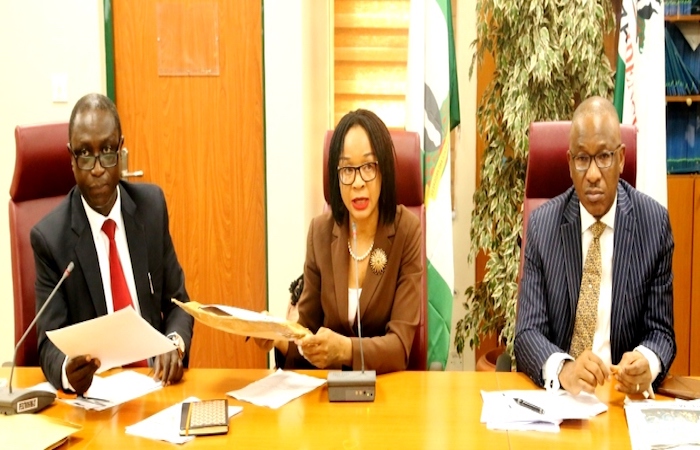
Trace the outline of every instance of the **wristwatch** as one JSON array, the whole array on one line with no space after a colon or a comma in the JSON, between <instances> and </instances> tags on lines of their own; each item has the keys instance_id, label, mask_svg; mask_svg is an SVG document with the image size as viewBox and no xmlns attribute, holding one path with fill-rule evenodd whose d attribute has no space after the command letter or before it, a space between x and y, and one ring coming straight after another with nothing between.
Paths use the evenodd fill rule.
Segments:
<instances>
[{"instance_id":1,"label":"wristwatch","mask_svg":"<svg viewBox=\"0 0 700 450\"><path fill-rule=\"evenodd\" d=\"M184 341L181 337L177 332L173 332L167 335L167 337L173 341L177 346L178 352L180 358L181 360L184 356L185 350L185 345Z\"/></svg>"},{"instance_id":2,"label":"wristwatch","mask_svg":"<svg viewBox=\"0 0 700 450\"><path fill-rule=\"evenodd\" d=\"M559 376L563 368L565 363L570 360L568 358L560 361L555 374L551 379L546 381L545 385L546 391L557 391L562 387L559 380Z\"/></svg>"}]
</instances>

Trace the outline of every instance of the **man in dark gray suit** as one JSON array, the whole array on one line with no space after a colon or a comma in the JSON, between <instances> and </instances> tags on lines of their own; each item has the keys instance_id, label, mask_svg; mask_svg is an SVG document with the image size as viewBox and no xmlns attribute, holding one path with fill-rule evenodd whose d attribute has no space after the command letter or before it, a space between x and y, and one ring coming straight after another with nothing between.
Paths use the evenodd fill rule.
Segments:
<instances>
[{"instance_id":1,"label":"man in dark gray suit","mask_svg":"<svg viewBox=\"0 0 700 450\"><path fill-rule=\"evenodd\" d=\"M77 184L60 204L32 229L30 236L35 258L37 311L42 307L70 261L75 264L72 274L63 284L38 321L38 347L41 367L47 379L56 387L82 394L89 388L100 361L87 355L68 358L46 337L46 332L105 315L123 307L133 306L152 326L171 338L178 348L155 359L155 377L167 384L179 381L183 375L192 336L193 318L171 302L171 298L188 301L183 272L176 256L169 230L168 212L163 193L157 186L143 183L131 184L120 180L119 160L123 142L119 117L112 101L101 94L87 94L76 103L70 118L68 151L71 155L71 164ZM119 275L109 268L120 265Z\"/></svg>"},{"instance_id":2,"label":"man in dark gray suit","mask_svg":"<svg viewBox=\"0 0 700 450\"><path fill-rule=\"evenodd\" d=\"M673 326L672 257L674 245L667 210L651 198L636 190L619 177L625 162L625 147L622 143L617 111L606 98L593 97L584 101L574 113L567 156L573 187L532 212L528 227L516 327L515 352L518 368L538 384L549 389L565 389L571 393L592 392L612 375L617 379L616 389L627 394L653 393L652 389L663 381L676 354L675 336ZM594 243L598 269L584 273L587 253ZM595 292L595 302L591 308L582 307L584 294L579 298L580 291ZM590 332L582 333L583 314L587 309L591 318Z\"/></svg>"}]
</instances>

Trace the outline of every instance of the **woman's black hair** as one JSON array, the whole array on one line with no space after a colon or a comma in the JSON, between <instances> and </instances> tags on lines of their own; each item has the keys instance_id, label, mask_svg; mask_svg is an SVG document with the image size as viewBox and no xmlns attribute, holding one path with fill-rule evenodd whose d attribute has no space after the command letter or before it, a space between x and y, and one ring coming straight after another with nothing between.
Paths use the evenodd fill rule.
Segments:
<instances>
[{"instance_id":1,"label":"woman's black hair","mask_svg":"<svg viewBox=\"0 0 700 450\"><path fill-rule=\"evenodd\" d=\"M303 274L302 274L290 284L289 291L291 295L290 300L292 306L295 306L298 302L302 293L304 284L303 279Z\"/></svg>"},{"instance_id":2,"label":"woman's black hair","mask_svg":"<svg viewBox=\"0 0 700 450\"><path fill-rule=\"evenodd\" d=\"M378 205L380 223L389 224L394 222L396 213L395 162L395 151L391 136L384 122L375 114L369 110L359 109L343 116L333 133L330 144L327 170L329 177L330 205L334 220L339 226L347 221L349 213L342 199L340 191L340 183L337 173L340 157L343 150L345 137L350 129L357 125L361 126L367 133L372 149L377 160L382 182Z\"/></svg>"}]
</instances>

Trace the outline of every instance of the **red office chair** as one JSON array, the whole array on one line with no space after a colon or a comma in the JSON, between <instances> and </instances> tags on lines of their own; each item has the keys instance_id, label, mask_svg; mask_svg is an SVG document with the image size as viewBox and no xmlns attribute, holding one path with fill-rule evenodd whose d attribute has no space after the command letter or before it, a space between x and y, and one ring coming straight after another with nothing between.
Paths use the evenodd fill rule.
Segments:
<instances>
[{"instance_id":1,"label":"red office chair","mask_svg":"<svg viewBox=\"0 0 700 450\"><path fill-rule=\"evenodd\" d=\"M36 307L35 292L35 269L33 253L29 238L31 228L60 202L75 184L69 153L66 146L68 142L68 123L54 123L37 125L17 126L15 130L16 156L14 175L10 189L9 214L14 303L15 331L15 345L17 343L35 316ZM16 355L16 364L22 366L35 366L39 364L38 357L36 333L33 329Z\"/></svg>"},{"instance_id":2,"label":"red office chair","mask_svg":"<svg viewBox=\"0 0 700 450\"><path fill-rule=\"evenodd\" d=\"M562 193L573 184L569 174L568 162L566 154L569 148L569 134L571 125L571 121L557 121L553 122L535 122L530 125L529 136L529 152L525 183L525 191L523 209L523 228L521 248L520 274L524 263L524 252L527 226L530 213L536 208L550 199ZM633 125L621 125L621 132L622 141L625 146L625 165L620 177L635 187L636 179L636 142L637 138L636 129Z\"/></svg>"},{"instance_id":3,"label":"red office chair","mask_svg":"<svg viewBox=\"0 0 700 450\"><path fill-rule=\"evenodd\" d=\"M421 250L424 267L421 282L420 318L412 346L407 369L412 370L426 370L427 366L427 283L425 266L426 256L425 229L426 229L425 212L423 201L423 182L419 134L413 132L393 130L391 134L395 149L396 163L396 187L397 203L405 206L420 218L423 233ZM327 166L329 148L333 130L328 130L324 142L323 171L324 196L327 204L330 200Z\"/></svg>"}]
</instances>

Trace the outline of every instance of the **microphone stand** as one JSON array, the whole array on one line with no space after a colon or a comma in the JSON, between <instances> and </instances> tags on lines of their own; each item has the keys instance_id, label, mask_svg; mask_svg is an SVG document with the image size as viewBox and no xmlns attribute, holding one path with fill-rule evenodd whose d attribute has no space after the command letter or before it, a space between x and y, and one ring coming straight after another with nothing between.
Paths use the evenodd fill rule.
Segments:
<instances>
[{"instance_id":1,"label":"microphone stand","mask_svg":"<svg viewBox=\"0 0 700 450\"><path fill-rule=\"evenodd\" d=\"M360 349L361 365L361 371L330 371L327 378L329 401L334 402L373 402L375 397L376 379L376 370L365 370L361 327L359 283L359 267L357 259L353 257L355 268L356 292L357 305L356 312L356 319L358 327L358 336ZM352 226L353 247L355 252L357 252L357 227L353 221Z\"/></svg>"},{"instance_id":2,"label":"microphone stand","mask_svg":"<svg viewBox=\"0 0 700 450\"><path fill-rule=\"evenodd\" d=\"M11 415L21 413L37 412L54 402L56 395L52 392L41 390L22 389L13 391L12 387L12 383L18 350L48 305L63 282L70 274L74 267L74 263L71 260L60 279L20 339L15 347L8 385L8 393L4 392L0 393L0 413L7 415Z\"/></svg>"}]
</instances>

